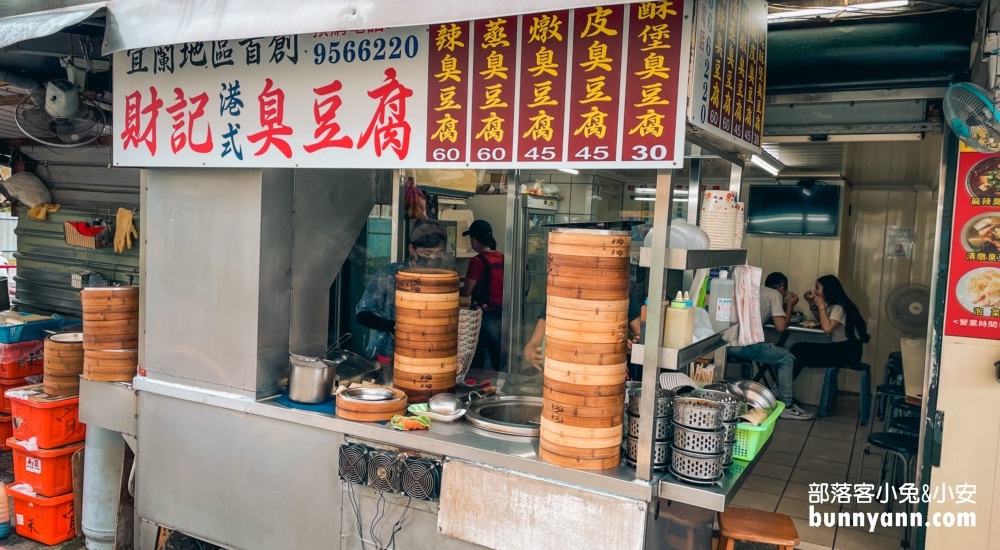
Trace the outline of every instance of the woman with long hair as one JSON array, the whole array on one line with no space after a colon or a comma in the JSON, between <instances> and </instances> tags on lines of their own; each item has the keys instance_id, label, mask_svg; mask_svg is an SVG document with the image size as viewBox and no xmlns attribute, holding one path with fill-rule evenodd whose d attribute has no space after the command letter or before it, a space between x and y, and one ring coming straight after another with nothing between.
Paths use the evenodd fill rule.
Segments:
<instances>
[{"instance_id":1,"label":"woman with long hair","mask_svg":"<svg viewBox=\"0 0 1000 550\"><path fill-rule=\"evenodd\" d=\"M821 329L830 336L830 343L808 342L801 342L792 346L790 350L795 358L794 376L797 376L804 367L817 368L842 367L857 368L861 361L863 344L870 340L866 322L856 305L847 295L840 281L833 275L825 275L816 280L814 291L806 291L803 296L808 303L811 311L818 321Z\"/></svg>"}]
</instances>

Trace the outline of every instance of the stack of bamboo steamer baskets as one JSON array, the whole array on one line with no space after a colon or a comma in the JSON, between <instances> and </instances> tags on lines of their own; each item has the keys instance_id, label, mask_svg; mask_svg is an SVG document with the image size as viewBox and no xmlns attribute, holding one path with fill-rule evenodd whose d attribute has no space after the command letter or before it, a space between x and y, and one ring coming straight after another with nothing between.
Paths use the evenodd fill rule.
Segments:
<instances>
[{"instance_id":1,"label":"stack of bamboo steamer baskets","mask_svg":"<svg viewBox=\"0 0 1000 550\"><path fill-rule=\"evenodd\" d=\"M83 334L78 332L69 332L52 335L46 338L43 344L43 393L54 396L74 396L79 394L79 376L83 371L84 351L82 346L83 342Z\"/></svg>"},{"instance_id":2,"label":"stack of bamboo steamer baskets","mask_svg":"<svg viewBox=\"0 0 1000 550\"><path fill-rule=\"evenodd\" d=\"M569 229L558 228L549 233L548 248L547 303L545 323L545 356L539 457L543 460L564 467L587 470L600 470L619 465L624 410L627 363L629 258L630 236L626 231Z\"/></svg>"},{"instance_id":3,"label":"stack of bamboo steamer baskets","mask_svg":"<svg viewBox=\"0 0 1000 550\"><path fill-rule=\"evenodd\" d=\"M397 273L395 295L396 315L393 366L393 385L406 393L410 402L424 402L436 394L450 391L456 386L459 312L459 280L457 272L441 269L411 268L401 270Z\"/></svg>"},{"instance_id":4,"label":"stack of bamboo steamer baskets","mask_svg":"<svg viewBox=\"0 0 1000 550\"><path fill-rule=\"evenodd\" d=\"M81 299L83 314L83 377L89 380L102 381L131 381L135 376L138 363L139 294L137 285L116 287L96 287L86 288L81 291Z\"/></svg>"}]
</instances>

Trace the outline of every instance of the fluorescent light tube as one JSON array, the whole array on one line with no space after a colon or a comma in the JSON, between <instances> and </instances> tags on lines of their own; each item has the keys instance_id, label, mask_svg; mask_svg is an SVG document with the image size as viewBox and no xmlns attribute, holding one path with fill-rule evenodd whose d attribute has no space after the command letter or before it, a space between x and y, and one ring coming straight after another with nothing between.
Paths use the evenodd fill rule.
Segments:
<instances>
[{"instance_id":1,"label":"fluorescent light tube","mask_svg":"<svg viewBox=\"0 0 1000 550\"><path fill-rule=\"evenodd\" d=\"M908 6L910 0L890 0L886 1L841 6L819 7L796 10L782 11L768 14L767 19L771 20L817 16L828 15L834 15L843 12L850 12L867 11L889 9Z\"/></svg>"},{"instance_id":2,"label":"fluorescent light tube","mask_svg":"<svg viewBox=\"0 0 1000 550\"><path fill-rule=\"evenodd\" d=\"M756 165L774 176L777 176L781 170L787 168L777 160L772 157L765 152L760 155L753 154L750 160Z\"/></svg>"},{"instance_id":3,"label":"fluorescent light tube","mask_svg":"<svg viewBox=\"0 0 1000 550\"><path fill-rule=\"evenodd\" d=\"M578 175L579 171L575 169L565 168L558 168L559 171L573 175Z\"/></svg>"}]
</instances>

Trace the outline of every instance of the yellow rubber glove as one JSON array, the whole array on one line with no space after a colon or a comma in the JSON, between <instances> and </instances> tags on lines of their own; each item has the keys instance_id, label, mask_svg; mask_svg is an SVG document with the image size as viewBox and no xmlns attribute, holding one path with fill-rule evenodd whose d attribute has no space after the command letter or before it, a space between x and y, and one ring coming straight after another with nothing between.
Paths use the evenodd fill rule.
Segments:
<instances>
[{"instance_id":1,"label":"yellow rubber glove","mask_svg":"<svg viewBox=\"0 0 1000 550\"><path fill-rule=\"evenodd\" d=\"M48 213L58 211L61 207L61 205L55 204L40 204L33 207L29 210L29 216L40 221L46 221Z\"/></svg>"},{"instance_id":2,"label":"yellow rubber glove","mask_svg":"<svg viewBox=\"0 0 1000 550\"><path fill-rule=\"evenodd\" d=\"M116 216L116 230L114 240L114 249L116 253L123 253L126 248L132 249L132 239L138 237L138 234L134 227L132 220L133 216L131 211L120 207Z\"/></svg>"}]
</instances>

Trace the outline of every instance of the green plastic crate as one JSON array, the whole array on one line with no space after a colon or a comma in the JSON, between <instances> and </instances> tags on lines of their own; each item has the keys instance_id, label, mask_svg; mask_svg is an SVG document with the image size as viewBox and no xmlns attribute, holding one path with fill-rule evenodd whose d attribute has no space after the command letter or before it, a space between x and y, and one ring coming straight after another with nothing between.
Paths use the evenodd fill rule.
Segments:
<instances>
[{"instance_id":1,"label":"green plastic crate","mask_svg":"<svg viewBox=\"0 0 1000 550\"><path fill-rule=\"evenodd\" d=\"M776 408L760 426L754 426L743 423L737 424L736 440L734 445L733 456L736 460L752 461L770 437L773 431L776 422L785 407L784 402L778 401Z\"/></svg>"}]
</instances>

